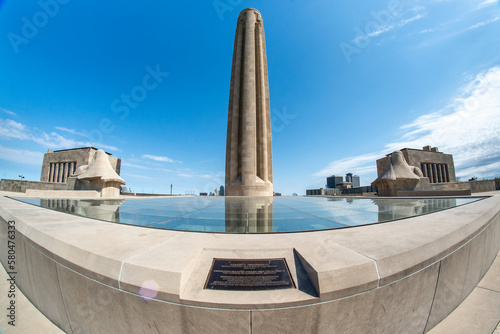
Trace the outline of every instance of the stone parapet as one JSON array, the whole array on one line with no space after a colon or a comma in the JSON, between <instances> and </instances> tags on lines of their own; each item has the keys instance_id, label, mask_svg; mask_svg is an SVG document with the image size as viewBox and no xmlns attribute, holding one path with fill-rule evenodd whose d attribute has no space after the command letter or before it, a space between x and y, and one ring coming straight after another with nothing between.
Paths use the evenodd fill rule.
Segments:
<instances>
[{"instance_id":1,"label":"stone parapet","mask_svg":"<svg viewBox=\"0 0 500 334\"><path fill-rule=\"evenodd\" d=\"M37 181L17 180L9 179L0 179L0 191L18 192L25 193L27 189L46 190L68 190L68 184L66 183L41 182Z\"/></svg>"}]
</instances>

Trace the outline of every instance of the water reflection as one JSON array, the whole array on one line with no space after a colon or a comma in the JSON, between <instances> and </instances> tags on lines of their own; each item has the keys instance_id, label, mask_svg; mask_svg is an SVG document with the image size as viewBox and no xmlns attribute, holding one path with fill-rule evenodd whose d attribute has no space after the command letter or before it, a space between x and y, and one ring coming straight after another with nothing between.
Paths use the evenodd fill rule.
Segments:
<instances>
[{"instance_id":1,"label":"water reflection","mask_svg":"<svg viewBox=\"0 0 500 334\"><path fill-rule=\"evenodd\" d=\"M88 200L66 199L40 199L40 206L58 211L77 215L90 218L94 218L114 222L120 222L119 212L119 208L126 200Z\"/></svg>"},{"instance_id":2,"label":"water reflection","mask_svg":"<svg viewBox=\"0 0 500 334\"><path fill-rule=\"evenodd\" d=\"M363 225L410 217L437 211L479 200L481 198L418 198L408 199L394 198L390 199L339 197L322 198L302 197L187 197L170 198L102 200L92 199L20 199L20 200L54 210L86 217L119 223L176 230L231 233L263 233L319 230Z\"/></svg>"},{"instance_id":3,"label":"water reflection","mask_svg":"<svg viewBox=\"0 0 500 334\"><path fill-rule=\"evenodd\" d=\"M268 233L273 232L273 197L225 197L225 232L230 233Z\"/></svg>"},{"instance_id":4,"label":"water reflection","mask_svg":"<svg viewBox=\"0 0 500 334\"><path fill-rule=\"evenodd\" d=\"M378 221L380 222L410 217L446 209L457 205L457 200L453 198L434 198L432 199L372 199L372 201L378 208Z\"/></svg>"}]
</instances>

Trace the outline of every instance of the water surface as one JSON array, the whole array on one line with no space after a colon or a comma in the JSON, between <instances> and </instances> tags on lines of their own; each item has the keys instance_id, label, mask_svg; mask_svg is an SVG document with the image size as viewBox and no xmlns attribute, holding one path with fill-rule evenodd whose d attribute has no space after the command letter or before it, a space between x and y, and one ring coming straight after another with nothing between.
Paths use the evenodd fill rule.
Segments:
<instances>
[{"instance_id":1,"label":"water surface","mask_svg":"<svg viewBox=\"0 0 500 334\"><path fill-rule=\"evenodd\" d=\"M426 214L470 203L482 199L477 197L457 198L425 198L403 199L374 198L316 197L172 197L170 198L90 199L39 199L19 198L18 200L53 210L90 218L116 223L173 230L230 233L267 233L308 231L351 227L384 222Z\"/></svg>"}]
</instances>

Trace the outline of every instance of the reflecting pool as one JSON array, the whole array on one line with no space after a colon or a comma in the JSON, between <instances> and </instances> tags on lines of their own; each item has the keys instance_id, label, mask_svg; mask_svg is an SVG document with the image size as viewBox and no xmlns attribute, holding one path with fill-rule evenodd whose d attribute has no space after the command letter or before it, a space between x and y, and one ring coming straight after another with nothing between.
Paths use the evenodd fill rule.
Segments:
<instances>
[{"instance_id":1,"label":"reflecting pool","mask_svg":"<svg viewBox=\"0 0 500 334\"><path fill-rule=\"evenodd\" d=\"M392 199L384 198L314 197L172 197L166 198L96 199L42 199L18 198L18 200L45 208L76 215L116 223L156 228L187 231L230 233L271 233L308 231L351 227L390 221L434 212L474 202L483 199L478 197L456 198L416 198L410 199L396 198Z\"/></svg>"}]
</instances>

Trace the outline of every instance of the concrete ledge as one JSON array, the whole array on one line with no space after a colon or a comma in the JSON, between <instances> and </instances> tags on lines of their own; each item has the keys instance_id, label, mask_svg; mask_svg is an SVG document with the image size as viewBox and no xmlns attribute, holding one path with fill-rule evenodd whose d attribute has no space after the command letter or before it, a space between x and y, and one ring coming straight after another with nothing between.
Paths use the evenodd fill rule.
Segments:
<instances>
[{"instance_id":1,"label":"concrete ledge","mask_svg":"<svg viewBox=\"0 0 500 334\"><path fill-rule=\"evenodd\" d=\"M72 198L93 197L100 197L99 191L91 190L46 190L26 189L26 196L41 197L67 197Z\"/></svg>"},{"instance_id":2,"label":"concrete ledge","mask_svg":"<svg viewBox=\"0 0 500 334\"><path fill-rule=\"evenodd\" d=\"M397 194L398 197L414 197L418 196L422 197L443 196L451 197L458 196L466 196L471 195L471 190L469 189L467 190L451 190L429 191L398 191Z\"/></svg>"},{"instance_id":3,"label":"concrete ledge","mask_svg":"<svg viewBox=\"0 0 500 334\"><path fill-rule=\"evenodd\" d=\"M474 203L428 215L381 224L338 230L285 234L237 235L179 232L113 224L51 211L0 196L0 260L5 265L7 258L7 221L15 221L18 286L36 307L66 332L135 332L139 329L168 328L173 332L203 333L208 331L221 333L348 332L394 333L398 332L419 333L430 330L456 308L476 286L497 255L500 245L500 196L494 196ZM233 258L267 258L278 256L286 259L299 288L267 292L205 291L200 283L206 279L212 257ZM159 286L155 299L145 300L141 297L141 287L146 283Z\"/></svg>"}]
</instances>

